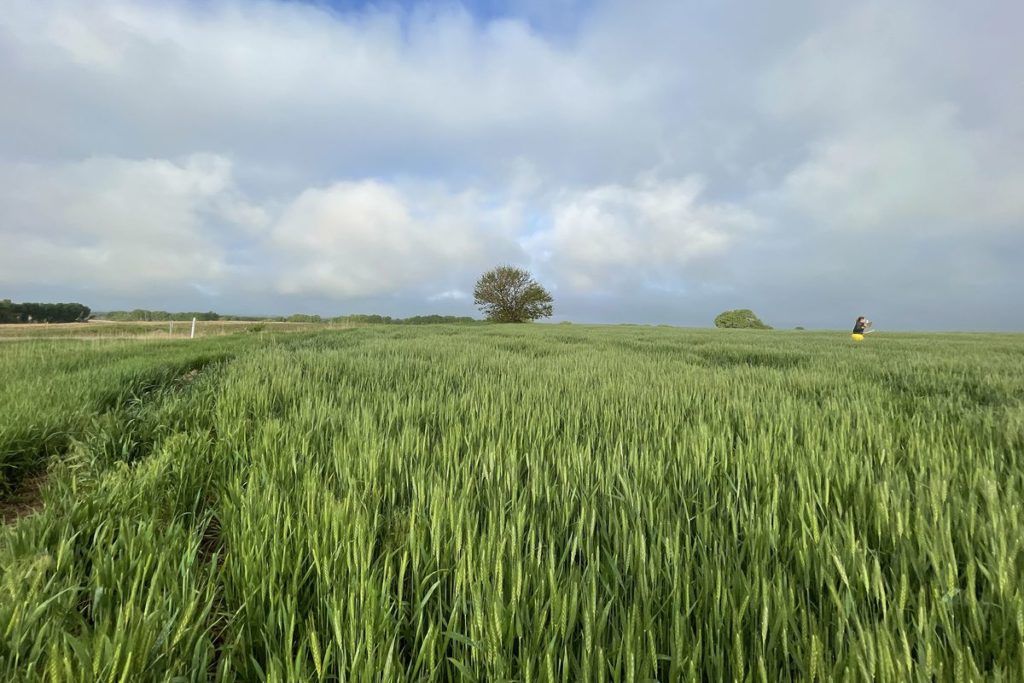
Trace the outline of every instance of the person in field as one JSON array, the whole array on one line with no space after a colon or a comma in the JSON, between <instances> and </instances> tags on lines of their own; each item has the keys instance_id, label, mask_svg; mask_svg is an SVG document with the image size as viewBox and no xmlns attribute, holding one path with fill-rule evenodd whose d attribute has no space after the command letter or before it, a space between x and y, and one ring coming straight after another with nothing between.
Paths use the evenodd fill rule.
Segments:
<instances>
[{"instance_id":1,"label":"person in field","mask_svg":"<svg viewBox=\"0 0 1024 683\"><path fill-rule=\"evenodd\" d=\"M856 320L851 336L854 341L862 341L865 335L871 332L871 321L864 316L859 316Z\"/></svg>"}]
</instances>

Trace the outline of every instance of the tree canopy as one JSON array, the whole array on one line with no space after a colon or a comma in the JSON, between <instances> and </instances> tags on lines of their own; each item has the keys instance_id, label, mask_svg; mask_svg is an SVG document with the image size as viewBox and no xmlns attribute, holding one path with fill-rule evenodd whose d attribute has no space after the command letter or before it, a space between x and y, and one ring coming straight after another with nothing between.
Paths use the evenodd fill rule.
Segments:
<instances>
[{"instance_id":1,"label":"tree canopy","mask_svg":"<svg viewBox=\"0 0 1024 683\"><path fill-rule=\"evenodd\" d=\"M524 322L552 316L553 310L553 299L549 292L533 279L528 271L504 264L484 273L477 282L474 291L474 302L488 320L495 322Z\"/></svg>"},{"instance_id":2,"label":"tree canopy","mask_svg":"<svg viewBox=\"0 0 1024 683\"><path fill-rule=\"evenodd\" d=\"M90 317L91 311L89 307L78 303L14 303L8 299L2 299L0 303L0 323L29 323L33 322L48 323L59 323L83 321Z\"/></svg>"},{"instance_id":3,"label":"tree canopy","mask_svg":"<svg viewBox=\"0 0 1024 683\"><path fill-rule=\"evenodd\" d=\"M112 311L102 314L102 319L117 321L189 321L194 318L200 321L213 321L231 319L231 316L223 316L213 311L201 312L170 312L159 310L136 309L129 311Z\"/></svg>"},{"instance_id":4,"label":"tree canopy","mask_svg":"<svg viewBox=\"0 0 1024 683\"><path fill-rule=\"evenodd\" d=\"M737 309L723 312L716 317L714 321L715 326L719 328L744 329L773 329L762 321L749 309Z\"/></svg>"}]
</instances>

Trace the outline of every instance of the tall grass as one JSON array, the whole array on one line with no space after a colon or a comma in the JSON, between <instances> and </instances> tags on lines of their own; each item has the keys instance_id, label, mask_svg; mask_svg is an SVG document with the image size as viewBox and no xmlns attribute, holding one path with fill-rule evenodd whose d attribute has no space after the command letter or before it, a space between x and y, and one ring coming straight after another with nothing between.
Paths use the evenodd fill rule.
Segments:
<instances>
[{"instance_id":1,"label":"tall grass","mask_svg":"<svg viewBox=\"0 0 1024 683\"><path fill-rule=\"evenodd\" d=\"M10 680L518 680L523 681L1016 679L1024 667L1024 340L1014 336L893 336L856 346L831 335L526 326L521 327L370 329L244 342L233 361L210 366L186 387L167 387L83 432L51 470L44 510L1 532L0 668Z\"/></svg>"},{"instance_id":2,"label":"tall grass","mask_svg":"<svg viewBox=\"0 0 1024 683\"><path fill-rule=\"evenodd\" d=\"M230 357L243 340L237 338L205 341L190 344L160 343L148 346L124 341L54 341L6 342L0 348L0 495L7 494L24 475L43 466L50 456L64 452L75 438L83 434L98 417L111 415L155 389L172 383L182 374Z\"/></svg>"}]
</instances>

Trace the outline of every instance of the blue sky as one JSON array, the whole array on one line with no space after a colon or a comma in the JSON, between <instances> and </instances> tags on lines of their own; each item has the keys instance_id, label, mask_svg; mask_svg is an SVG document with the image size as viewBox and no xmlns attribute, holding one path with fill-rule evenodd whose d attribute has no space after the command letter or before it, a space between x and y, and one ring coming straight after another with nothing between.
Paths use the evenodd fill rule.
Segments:
<instances>
[{"instance_id":1,"label":"blue sky","mask_svg":"<svg viewBox=\"0 0 1024 683\"><path fill-rule=\"evenodd\" d=\"M774 325L843 328L863 312L885 329L1024 329L1024 277L1024 94L1013 75L1024 72L1024 55L1015 32L1024 20L1024 5L1002 1L737 2L592 0L444 3L251 0L10 0L0 18L0 239L0 298L80 301L99 309L140 307L258 313L473 314L472 283L488 267L508 261L528 268L555 293L556 320L708 325L721 309L750 307Z\"/></svg>"},{"instance_id":2,"label":"blue sky","mask_svg":"<svg viewBox=\"0 0 1024 683\"><path fill-rule=\"evenodd\" d=\"M508 19L525 21L534 29L550 34L571 33L572 29L580 23L592 6L591 0L479 0L460 2L454 0L443 2L426 2L418 0L284 0L322 8L344 15L397 9L404 13L445 11L454 7L465 11L482 23L497 20Z\"/></svg>"}]
</instances>

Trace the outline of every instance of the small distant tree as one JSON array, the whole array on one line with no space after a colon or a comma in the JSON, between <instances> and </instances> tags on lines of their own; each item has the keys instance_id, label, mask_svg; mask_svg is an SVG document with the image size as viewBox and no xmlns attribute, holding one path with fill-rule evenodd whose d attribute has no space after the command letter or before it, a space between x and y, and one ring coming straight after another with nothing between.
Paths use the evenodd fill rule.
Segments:
<instances>
[{"instance_id":1,"label":"small distant tree","mask_svg":"<svg viewBox=\"0 0 1024 683\"><path fill-rule=\"evenodd\" d=\"M749 309L737 309L735 310L725 311L717 316L714 321L715 326L719 328L742 329L772 329L772 327L763 322Z\"/></svg>"},{"instance_id":2,"label":"small distant tree","mask_svg":"<svg viewBox=\"0 0 1024 683\"><path fill-rule=\"evenodd\" d=\"M0 300L0 324L7 323L15 323L18 319L18 314L15 306L10 299Z\"/></svg>"},{"instance_id":3,"label":"small distant tree","mask_svg":"<svg viewBox=\"0 0 1024 683\"><path fill-rule=\"evenodd\" d=\"M484 273L477 282L474 291L474 302L489 320L495 322L525 322L544 317L550 317L553 313L553 300L549 292L536 282L526 270L507 265L503 265Z\"/></svg>"}]
</instances>

